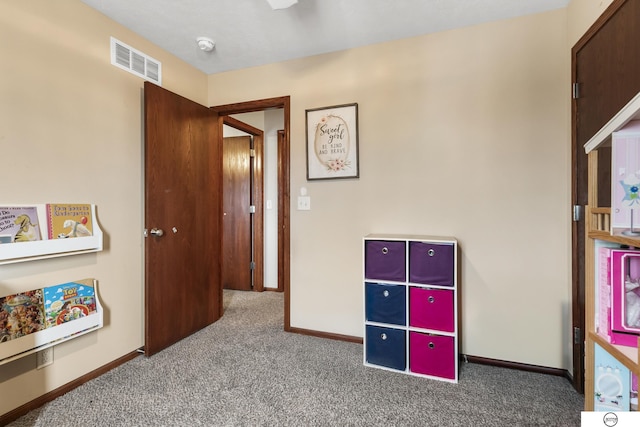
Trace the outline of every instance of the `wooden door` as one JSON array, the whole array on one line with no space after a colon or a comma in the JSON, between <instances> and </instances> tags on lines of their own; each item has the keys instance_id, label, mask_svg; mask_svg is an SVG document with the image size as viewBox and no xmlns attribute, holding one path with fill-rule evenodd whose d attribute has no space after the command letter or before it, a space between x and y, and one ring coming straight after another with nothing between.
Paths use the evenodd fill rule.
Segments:
<instances>
[{"instance_id":1,"label":"wooden door","mask_svg":"<svg viewBox=\"0 0 640 427\"><path fill-rule=\"evenodd\" d=\"M251 208L253 204L252 189L252 179L253 173L250 136L223 137L223 237L222 284L225 289L244 290L248 291L253 289L254 251L254 240Z\"/></svg>"},{"instance_id":2,"label":"wooden door","mask_svg":"<svg viewBox=\"0 0 640 427\"><path fill-rule=\"evenodd\" d=\"M217 320L221 312L220 266L221 150L217 140L221 126L216 113L208 108L149 83L144 84L145 131L145 226L149 233L145 240L145 355L150 356ZM153 229L162 230L161 235Z\"/></svg>"},{"instance_id":3,"label":"wooden door","mask_svg":"<svg viewBox=\"0 0 640 427\"><path fill-rule=\"evenodd\" d=\"M574 206L584 207L587 203L587 158L583 145L632 98L640 91L640 1L615 0L572 49L572 78L575 86L572 113L572 199ZM585 234L584 213L573 222L572 239L572 276L573 324L574 328L573 375L574 387L582 393L584 386L585 276ZM600 149L599 154L599 165L608 166L598 169L599 189L610 189L610 150ZM598 206L610 206L610 191L599 191Z\"/></svg>"}]
</instances>

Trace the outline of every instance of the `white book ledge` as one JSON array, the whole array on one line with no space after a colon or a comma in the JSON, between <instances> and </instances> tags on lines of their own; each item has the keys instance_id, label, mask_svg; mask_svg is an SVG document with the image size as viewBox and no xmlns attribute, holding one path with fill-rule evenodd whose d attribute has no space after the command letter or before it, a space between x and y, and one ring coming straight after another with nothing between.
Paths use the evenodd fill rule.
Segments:
<instances>
[{"instance_id":1,"label":"white book ledge","mask_svg":"<svg viewBox=\"0 0 640 427\"><path fill-rule=\"evenodd\" d=\"M46 219L46 205L36 205L38 210L39 223L42 240L22 242L17 242L0 244L0 265L22 262L41 259L53 258L92 252L98 252L103 250L103 233L99 226L96 216L96 206L91 204L93 235L84 237L78 237L59 239L55 238L51 239L47 239L48 233L48 225Z\"/></svg>"},{"instance_id":2,"label":"white book ledge","mask_svg":"<svg viewBox=\"0 0 640 427\"><path fill-rule=\"evenodd\" d=\"M66 320L59 324L54 320L52 325L42 330L15 338L0 342L0 365L53 346L96 330L103 327L103 309L98 297L96 279L85 279L67 284L43 289L44 293L49 289L55 289L67 285L77 285L91 290L95 303L95 311L72 320ZM63 316L63 313L49 310L51 305L45 303L43 309L43 316L52 315ZM0 298L0 304L6 303L6 298ZM71 305L81 312L80 305ZM1 339L8 339L6 333ZM0 314L3 308L0 305ZM81 297L86 299L91 297ZM4 329L0 329L1 334Z\"/></svg>"}]
</instances>

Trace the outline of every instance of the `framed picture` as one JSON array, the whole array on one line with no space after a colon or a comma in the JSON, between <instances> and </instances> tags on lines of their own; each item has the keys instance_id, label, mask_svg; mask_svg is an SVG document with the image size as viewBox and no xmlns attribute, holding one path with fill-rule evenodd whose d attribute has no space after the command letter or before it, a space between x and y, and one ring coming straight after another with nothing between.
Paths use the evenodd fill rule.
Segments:
<instances>
[{"instance_id":1,"label":"framed picture","mask_svg":"<svg viewBox=\"0 0 640 427\"><path fill-rule=\"evenodd\" d=\"M307 169L307 180L351 178L359 178L358 137L358 103L347 104L306 110L306 137Z\"/></svg>"}]
</instances>

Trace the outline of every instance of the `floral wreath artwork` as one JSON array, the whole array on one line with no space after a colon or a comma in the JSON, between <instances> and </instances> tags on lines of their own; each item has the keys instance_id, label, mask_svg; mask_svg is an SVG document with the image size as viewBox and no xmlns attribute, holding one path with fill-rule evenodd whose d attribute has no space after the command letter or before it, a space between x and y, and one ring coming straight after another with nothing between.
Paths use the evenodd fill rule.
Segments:
<instances>
[{"instance_id":1,"label":"floral wreath artwork","mask_svg":"<svg viewBox=\"0 0 640 427\"><path fill-rule=\"evenodd\" d=\"M307 180L325 179L359 178L358 151L358 118L357 103L306 110L307 154Z\"/></svg>"}]
</instances>

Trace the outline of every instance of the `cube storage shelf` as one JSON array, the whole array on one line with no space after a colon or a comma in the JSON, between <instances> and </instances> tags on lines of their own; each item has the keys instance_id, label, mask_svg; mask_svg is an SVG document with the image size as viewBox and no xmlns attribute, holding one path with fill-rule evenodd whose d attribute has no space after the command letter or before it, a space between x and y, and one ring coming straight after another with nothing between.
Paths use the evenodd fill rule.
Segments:
<instances>
[{"instance_id":1,"label":"cube storage shelf","mask_svg":"<svg viewBox=\"0 0 640 427\"><path fill-rule=\"evenodd\" d=\"M458 383L458 283L457 270L458 247L456 238L448 237L409 235L371 234L364 237L364 305L365 309L363 365L411 375Z\"/></svg>"}]
</instances>

